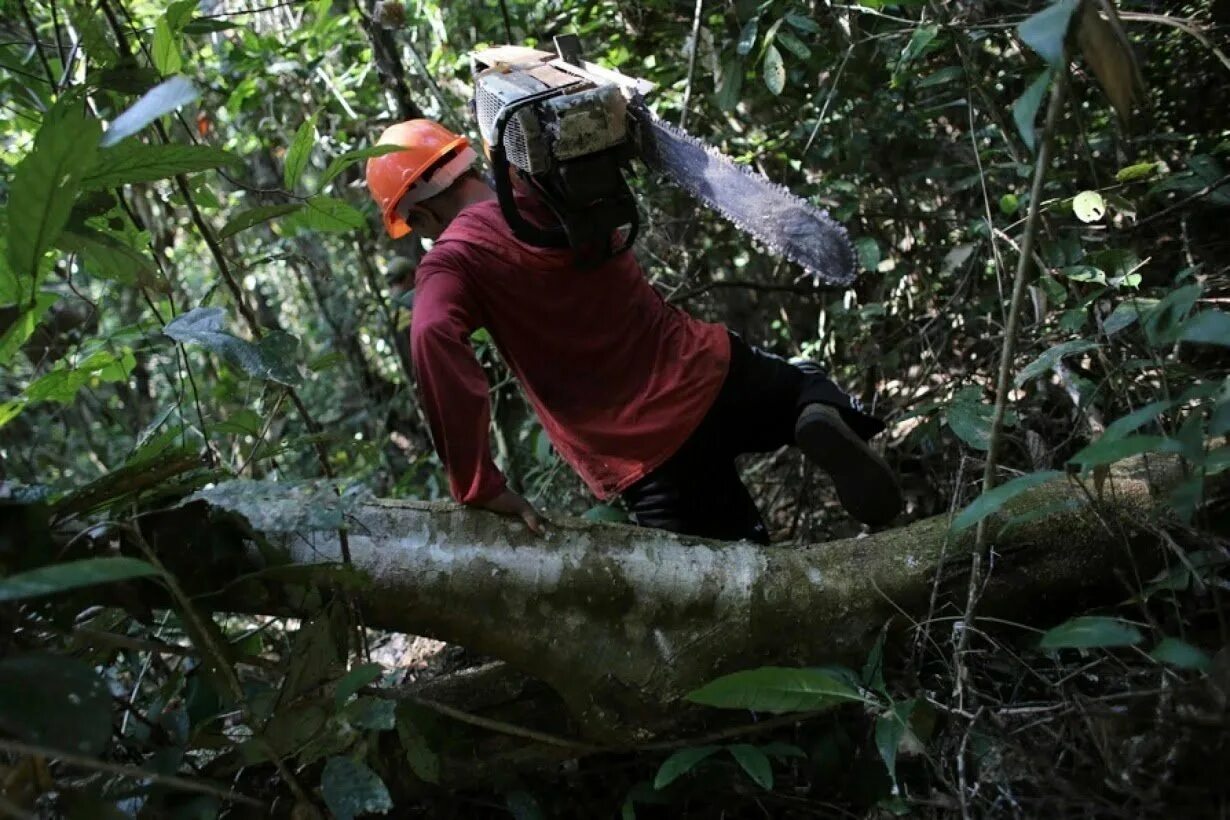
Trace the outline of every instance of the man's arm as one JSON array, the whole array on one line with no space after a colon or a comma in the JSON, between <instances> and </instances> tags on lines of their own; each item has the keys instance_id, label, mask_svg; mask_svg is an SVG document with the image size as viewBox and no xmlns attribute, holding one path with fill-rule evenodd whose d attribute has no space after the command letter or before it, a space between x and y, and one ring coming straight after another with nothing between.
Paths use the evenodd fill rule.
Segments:
<instances>
[{"instance_id":1,"label":"man's arm","mask_svg":"<svg viewBox=\"0 0 1230 820\"><path fill-rule=\"evenodd\" d=\"M532 531L542 533L542 521L531 505L506 487L505 480L491 458L489 442L490 409L487 380L472 350L469 336L480 324L479 314L460 277L442 272L424 276L416 288L414 314L411 324L411 351L418 387L437 451L446 467L452 496L458 501L522 518Z\"/></svg>"}]
</instances>

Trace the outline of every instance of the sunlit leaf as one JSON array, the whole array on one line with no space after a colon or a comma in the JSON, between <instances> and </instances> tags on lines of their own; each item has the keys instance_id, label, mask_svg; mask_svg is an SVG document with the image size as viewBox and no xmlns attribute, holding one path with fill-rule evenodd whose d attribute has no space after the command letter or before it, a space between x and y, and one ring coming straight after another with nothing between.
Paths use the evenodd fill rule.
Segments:
<instances>
[{"instance_id":1,"label":"sunlit leaf","mask_svg":"<svg viewBox=\"0 0 1230 820\"><path fill-rule=\"evenodd\" d=\"M179 49L178 37L172 30L165 16L156 21L151 49L151 55L155 66L161 74L166 75L176 74L182 66L182 59Z\"/></svg>"},{"instance_id":2,"label":"sunlit leaf","mask_svg":"<svg viewBox=\"0 0 1230 820\"><path fill-rule=\"evenodd\" d=\"M1087 190L1078 194L1073 200L1072 207L1075 214L1082 222L1089 223L1100 221L1106 213L1106 204L1101 194L1095 191Z\"/></svg>"},{"instance_id":3,"label":"sunlit leaf","mask_svg":"<svg viewBox=\"0 0 1230 820\"><path fill-rule=\"evenodd\" d=\"M7 365L13 356L30 337L38 326L44 314L60 297L55 293L43 291L36 295L33 305L22 311L3 334L0 338L0 366Z\"/></svg>"},{"instance_id":4,"label":"sunlit leaf","mask_svg":"<svg viewBox=\"0 0 1230 820\"><path fill-rule=\"evenodd\" d=\"M284 165L284 184L289 191L294 189L307 165L317 137L315 124L317 119L313 115L302 123L296 133L287 152Z\"/></svg>"},{"instance_id":5,"label":"sunlit leaf","mask_svg":"<svg viewBox=\"0 0 1230 820\"><path fill-rule=\"evenodd\" d=\"M178 316L162 329L165 334L176 341L200 345L220 355L252 376L291 385L300 381L295 359L299 343L295 338L281 331L270 332L257 344L238 338L224 329L225 310L215 307L199 307Z\"/></svg>"},{"instance_id":6,"label":"sunlit leaf","mask_svg":"<svg viewBox=\"0 0 1230 820\"><path fill-rule=\"evenodd\" d=\"M303 208L292 214L281 223L289 229L329 232L342 232L364 227L367 221L362 213L341 200L318 194L303 203Z\"/></svg>"},{"instance_id":7,"label":"sunlit leaf","mask_svg":"<svg viewBox=\"0 0 1230 820\"><path fill-rule=\"evenodd\" d=\"M146 93L132 106L113 121L102 138L100 146L109 147L123 139L136 133L155 120L197 99L199 92L192 82L181 76L175 76L158 85Z\"/></svg>"},{"instance_id":8,"label":"sunlit leaf","mask_svg":"<svg viewBox=\"0 0 1230 820\"><path fill-rule=\"evenodd\" d=\"M286 204L260 206L243 211L232 218L219 233L219 238L227 238L240 232L278 217L294 213L302 209L304 205L297 203L288 203Z\"/></svg>"},{"instance_id":9,"label":"sunlit leaf","mask_svg":"<svg viewBox=\"0 0 1230 820\"><path fill-rule=\"evenodd\" d=\"M320 180L319 186L321 190L343 171L352 164L359 161L389 154L404 150L400 145L378 145L347 152L331 160Z\"/></svg>"},{"instance_id":10,"label":"sunlit leaf","mask_svg":"<svg viewBox=\"0 0 1230 820\"><path fill-rule=\"evenodd\" d=\"M1159 164L1152 162L1141 162L1123 168L1118 171L1115 176L1116 181L1123 183L1133 182L1148 178L1159 172Z\"/></svg>"}]
</instances>

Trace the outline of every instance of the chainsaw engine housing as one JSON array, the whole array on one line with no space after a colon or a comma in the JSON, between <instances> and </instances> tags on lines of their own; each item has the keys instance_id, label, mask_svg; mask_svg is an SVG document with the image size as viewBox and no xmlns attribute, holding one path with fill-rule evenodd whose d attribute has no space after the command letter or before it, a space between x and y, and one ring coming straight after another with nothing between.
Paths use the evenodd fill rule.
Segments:
<instances>
[{"instance_id":1,"label":"chainsaw engine housing","mask_svg":"<svg viewBox=\"0 0 1230 820\"><path fill-rule=\"evenodd\" d=\"M639 227L638 209L622 173L634 151L629 143L627 106L630 83L634 92L636 81L577 60L578 65L548 52L506 45L471 55L475 81L474 111L492 162L501 209L518 237L533 244L554 247L571 246L586 261L596 261L629 248ZM559 220L559 228L534 226L522 217L513 198L512 167L533 187Z\"/></svg>"}]
</instances>

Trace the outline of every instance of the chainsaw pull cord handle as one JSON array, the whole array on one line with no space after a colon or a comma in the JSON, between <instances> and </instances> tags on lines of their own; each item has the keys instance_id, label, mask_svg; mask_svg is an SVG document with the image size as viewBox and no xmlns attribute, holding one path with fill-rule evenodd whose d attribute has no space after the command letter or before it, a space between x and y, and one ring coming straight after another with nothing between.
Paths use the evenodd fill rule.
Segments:
<instances>
[{"instance_id":1,"label":"chainsaw pull cord handle","mask_svg":"<svg viewBox=\"0 0 1230 820\"><path fill-rule=\"evenodd\" d=\"M525 106L559 94L578 83L570 84L536 93L510 103L501 108L495 119L495 139L491 149L491 158L498 201L504 218L519 238L531 244L542 247L561 248L569 247L569 241L563 227L541 228L526 220L516 205L510 174L510 166L504 146L504 134L512 115Z\"/></svg>"}]
</instances>

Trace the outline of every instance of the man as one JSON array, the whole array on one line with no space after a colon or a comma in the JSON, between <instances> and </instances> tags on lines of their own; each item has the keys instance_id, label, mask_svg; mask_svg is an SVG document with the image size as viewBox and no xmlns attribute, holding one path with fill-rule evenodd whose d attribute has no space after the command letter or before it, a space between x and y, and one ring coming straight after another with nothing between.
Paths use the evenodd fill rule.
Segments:
<instances>
[{"instance_id":1,"label":"man","mask_svg":"<svg viewBox=\"0 0 1230 820\"><path fill-rule=\"evenodd\" d=\"M768 543L768 532L734 465L735 456L795 444L832 477L843 505L854 518L871 525L887 523L900 511L900 493L890 468L865 442L884 428L811 363L797 366L750 346L718 324L703 323L664 302L629 251L594 266L578 267L571 250L541 248L518 241L501 215L495 192L472 168L477 156L467 140L428 120L412 120L388 128L378 141L405 149L368 160L367 183L393 239L413 232L435 243L417 267L411 345L418 386L437 450L447 468L452 496L460 502L519 517L535 532L543 532L543 520L528 502L508 488L490 456L488 385L468 340L474 330L485 327L521 385L557 451L600 499L621 495L637 524L707 537ZM545 209L527 198L521 208L546 223Z\"/></svg>"}]
</instances>

